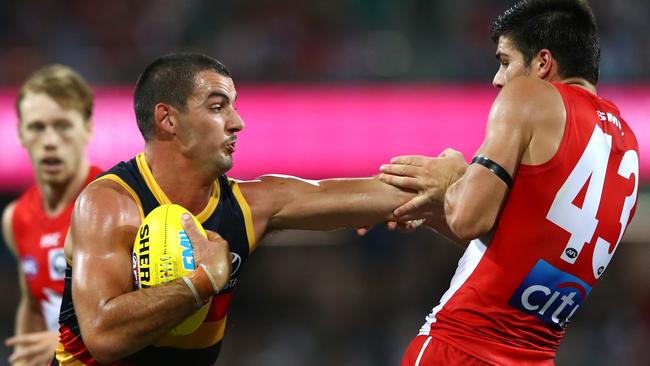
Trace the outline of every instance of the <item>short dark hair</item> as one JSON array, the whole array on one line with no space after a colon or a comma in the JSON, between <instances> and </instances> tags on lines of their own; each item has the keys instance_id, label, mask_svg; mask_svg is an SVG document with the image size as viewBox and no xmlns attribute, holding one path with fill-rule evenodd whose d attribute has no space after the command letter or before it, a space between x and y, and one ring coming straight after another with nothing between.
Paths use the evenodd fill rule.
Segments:
<instances>
[{"instance_id":1,"label":"short dark hair","mask_svg":"<svg viewBox=\"0 0 650 366\"><path fill-rule=\"evenodd\" d=\"M196 75L202 71L211 70L224 76L231 77L230 71L219 61L206 55L194 53L175 53L160 57L148 65L137 81L134 93L134 108L138 127L146 142L153 138L155 129L154 116L154 108L157 103L167 103L184 112L186 108L187 100L194 91Z\"/></svg>"},{"instance_id":2,"label":"short dark hair","mask_svg":"<svg viewBox=\"0 0 650 366\"><path fill-rule=\"evenodd\" d=\"M19 119L23 117L21 115L20 104L28 93L44 93L54 100L65 109L74 109L81 113L85 121L89 121L92 115L94 101L93 92L85 79L78 73L69 67L61 64L53 64L44 67L36 71L24 82L19 91L15 103L16 109Z\"/></svg>"},{"instance_id":3,"label":"short dark hair","mask_svg":"<svg viewBox=\"0 0 650 366\"><path fill-rule=\"evenodd\" d=\"M516 49L523 53L527 66L539 51L544 48L549 49L558 63L558 70L561 77L581 77L594 84L598 82L599 70L600 49L598 31L594 15L586 0L522 0L504 13L492 24L491 37L497 44L500 36L508 37L513 43Z\"/></svg>"}]
</instances>

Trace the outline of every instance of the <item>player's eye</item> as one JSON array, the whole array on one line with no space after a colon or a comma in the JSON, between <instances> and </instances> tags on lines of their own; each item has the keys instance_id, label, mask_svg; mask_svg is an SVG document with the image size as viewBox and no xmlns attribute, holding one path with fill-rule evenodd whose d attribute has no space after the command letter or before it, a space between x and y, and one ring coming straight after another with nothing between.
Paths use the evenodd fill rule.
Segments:
<instances>
[{"instance_id":1,"label":"player's eye","mask_svg":"<svg viewBox=\"0 0 650 366\"><path fill-rule=\"evenodd\" d=\"M37 123L31 123L28 125L27 126L27 130L33 132L41 132L45 130L45 124L36 122Z\"/></svg>"},{"instance_id":2,"label":"player's eye","mask_svg":"<svg viewBox=\"0 0 650 366\"><path fill-rule=\"evenodd\" d=\"M72 125L67 121L59 121L55 123L54 128L57 132L65 132L69 131L72 127Z\"/></svg>"}]
</instances>

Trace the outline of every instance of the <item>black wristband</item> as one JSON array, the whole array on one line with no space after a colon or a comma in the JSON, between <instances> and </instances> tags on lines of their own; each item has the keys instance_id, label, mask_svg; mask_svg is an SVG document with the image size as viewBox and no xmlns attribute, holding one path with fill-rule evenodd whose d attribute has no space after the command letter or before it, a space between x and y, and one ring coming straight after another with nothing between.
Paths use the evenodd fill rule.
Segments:
<instances>
[{"instance_id":1,"label":"black wristband","mask_svg":"<svg viewBox=\"0 0 650 366\"><path fill-rule=\"evenodd\" d=\"M478 155L473 158L471 163L474 164L474 163L482 165L488 169L501 179L504 183L505 182L509 189L512 187L513 180L509 173L503 168L498 164L486 157Z\"/></svg>"}]
</instances>

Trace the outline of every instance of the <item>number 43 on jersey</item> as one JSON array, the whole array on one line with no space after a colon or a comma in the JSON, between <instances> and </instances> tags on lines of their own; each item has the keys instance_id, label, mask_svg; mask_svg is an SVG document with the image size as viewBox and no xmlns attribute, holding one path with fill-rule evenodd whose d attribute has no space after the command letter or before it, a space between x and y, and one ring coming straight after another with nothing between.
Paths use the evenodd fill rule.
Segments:
<instances>
[{"instance_id":1,"label":"number 43 on jersey","mask_svg":"<svg viewBox=\"0 0 650 366\"><path fill-rule=\"evenodd\" d=\"M591 242L598 226L597 213L600 207L607 169L610 159L612 140L612 136L605 134L597 124L584 152L573 170L558 192L547 215L547 219L571 234L570 238L561 256L564 261L574 264L581 253L585 245ZM610 261L622 237L628 222L631 211L636 201L638 190L638 182L639 160L636 151L628 150L624 154L617 171L618 176L628 179L634 174L634 189L631 195L625 197L620 218L621 229L617 239L616 246L610 253L611 244L601 237L597 238L593 249L592 266L594 276L597 280L602 274ZM588 184L582 207L578 207L573 202L586 184Z\"/></svg>"}]
</instances>

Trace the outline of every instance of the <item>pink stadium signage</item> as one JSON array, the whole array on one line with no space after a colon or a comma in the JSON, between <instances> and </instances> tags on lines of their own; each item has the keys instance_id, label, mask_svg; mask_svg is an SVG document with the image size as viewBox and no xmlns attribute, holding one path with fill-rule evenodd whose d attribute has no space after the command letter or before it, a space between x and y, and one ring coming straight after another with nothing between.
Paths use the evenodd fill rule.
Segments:
<instances>
[{"instance_id":1,"label":"pink stadium signage","mask_svg":"<svg viewBox=\"0 0 650 366\"><path fill-rule=\"evenodd\" d=\"M236 178L249 179L267 173L291 174L308 178L369 176L377 173L379 165L396 155L411 154L438 155L445 147L453 147L463 152L467 158L471 157L483 139L485 120L496 91L490 87L414 84L388 84L375 86L317 85L241 85L238 89L238 109L247 126L239 135L234 167L229 175ZM105 169L119 161L128 159L143 149L143 143L136 126L132 109L131 89L125 88L104 88L96 88L95 131L89 150L91 161ZM22 189L32 181L28 157L16 139L16 118L13 106L15 90L0 91L0 142L3 152L0 156L0 191L14 191ZM650 150L650 87L628 86L624 87L604 87L599 90L601 95L616 102L622 111L622 115L635 131L641 148L641 180L650 181L650 159L645 159L645 152Z\"/></svg>"}]
</instances>

